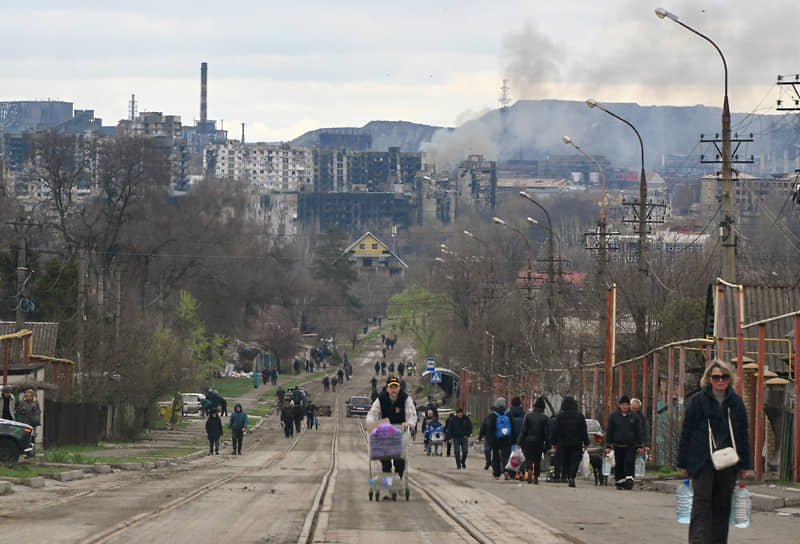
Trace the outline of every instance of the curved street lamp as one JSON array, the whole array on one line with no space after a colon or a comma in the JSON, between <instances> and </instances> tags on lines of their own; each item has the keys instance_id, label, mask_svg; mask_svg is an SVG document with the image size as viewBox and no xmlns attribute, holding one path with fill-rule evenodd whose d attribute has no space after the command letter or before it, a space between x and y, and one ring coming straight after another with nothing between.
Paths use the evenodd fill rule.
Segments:
<instances>
[{"instance_id":1,"label":"curved street lamp","mask_svg":"<svg viewBox=\"0 0 800 544\"><path fill-rule=\"evenodd\" d=\"M721 223L722 231L723 258L722 263L722 277L731 282L736 282L735 252L736 248L736 234L733 228L734 218L734 208L732 178L731 151L731 123L728 94L728 69L726 60L720 48L710 38L679 20L678 16L662 8L656 8L655 13L659 19L669 19L710 43L718 53L723 63L724 75L724 95L722 113L722 172L721 191L723 219Z\"/></svg>"},{"instance_id":2,"label":"curved street lamp","mask_svg":"<svg viewBox=\"0 0 800 544\"><path fill-rule=\"evenodd\" d=\"M600 172L602 181L601 198L601 210L599 224L599 241L600 245L599 252L599 276L603 276L605 270L606 254L606 199L605 194L606 180L604 172L601 166L594 158L579 147L571 137L567 136L562 136L563 143L570 145L591 161Z\"/></svg>"},{"instance_id":3,"label":"curved street lamp","mask_svg":"<svg viewBox=\"0 0 800 544\"><path fill-rule=\"evenodd\" d=\"M525 234L517 228L507 223L503 220L496 216L491 219L493 223L506 227L518 234L525 242L527 250L527 295L530 300L531 297L532 268L531 263L531 251L530 242Z\"/></svg>"},{"instance_id":4,"label":"curved street lamp","mask_svg":"<svg viewBox=\"0 0 800 544\"><path fill-rule=\"evenodd\" d=\"M647 184L645 169L643 141L640 134L636 128L628 121L616 114L612 112L600 103L590 97L586 102L587 106L591 109L598 108L629 126L635 133L640 144L641 160L640 185L639 220L639 240L638 249L639 271L644 275L648 275L647 254Z\"/></svg>"},{"instance_id":5,"label":"curved street lamp","mask_svg":"<svg viewBox=\"0 0 800 544\"><path fill-rule=\"evenodd\" d=\"M490 255L490 282L494 282L495 277L494 264L495 256L494 252L492 248L488 243L474 235L474 234L467 230L463 230L463 234L468 237L476 241L484 247L486 248Z\"/></svg>"}]
</instances>

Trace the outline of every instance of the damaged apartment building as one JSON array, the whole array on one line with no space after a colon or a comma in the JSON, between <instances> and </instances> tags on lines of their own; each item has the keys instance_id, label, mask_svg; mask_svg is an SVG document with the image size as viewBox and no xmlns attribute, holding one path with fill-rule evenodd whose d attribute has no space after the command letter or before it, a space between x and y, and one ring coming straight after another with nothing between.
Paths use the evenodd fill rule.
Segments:
<instances>
[{"instance_id":1,"label":"damaged apartment building","mask_svg":"<svg viewBox=\"0 0 800 544\"><path fill-rule=\"evenodd\" d=\"M203 162L205 174L222 179L246 181L250 191L249 216L262 224L267 231L283 236L292 236L305 232L318 232L331 223L336 224L344 233L357 234L366 229L383 230L395 225L408 226L420 220L416 211L419 194L419 174L423 167L423 153L403 153L397 147L385 152L327 149L282 143L278 144L259 143L245 144L238 141L229 141L224 144L209 144L204 151Z\"/></svg>"}]
</instances>

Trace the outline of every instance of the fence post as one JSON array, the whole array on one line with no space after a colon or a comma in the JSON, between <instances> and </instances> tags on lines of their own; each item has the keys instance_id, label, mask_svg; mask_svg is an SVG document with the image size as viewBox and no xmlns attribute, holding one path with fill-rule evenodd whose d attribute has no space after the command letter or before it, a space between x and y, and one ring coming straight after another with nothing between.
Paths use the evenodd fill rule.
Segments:
<instances>
[{"instance_id":1,"label":"fence post","mask_svg":"<svg viewBox=\"0 0 800 544\"><path fill-rule=\"evenodd\" d=\"M651 402L651 447L653 451L653 458L656 459L656 445L657 413L658 391L658 376L659 372L658 355L656 351L653 355L653 369L652 386L653 390Z\"/></svg>"},{"instance_id":2,"label":"fence post","mask_svg":"<svg viewBox=\"0 0 800 544\"><path fill-rule=\"evenodd\" d=\"M762 479L763 467L761 452L762 448L764 427L763 422L764 370L766 325L760 324L758 334L758 369L756 395L756 401L754 409L755 419L755 446L754 451L755 465L755 477L758 482Z\"/></svg>"},{"instance_id":3,"label":"fence post","mask_svg":"<svg viewBox=\"0 0 800 544\"><path fill-rule=\"evenodd\" d=\"M643 414L646 414L646 410L649 405L647 401L648 395L647 387L648 383L648 359L646 355L643 359L643 365L642 388L642 407L641 409Z\"/></svg>"},{"instance_id":4,"label":"fence post","mask_svg":"<svg viewBox=\"0 0 800 544\"><path fill-rule=\"evenodd\" d=\"M668 440L666 441L668 446L667 455L667 465L672 466L674 435L673 437L674 425L674 404L673 400L674 394L674 348L670 347L668 351L667 388L668 430L667 436Z\"/></svg>"},{"instance_id":5,"label":"fence post","mask_svg":"<svg viewBox=\"0 0 800 544\"><path fill-rule=\"evenodd\" d=\"M599 370L596 365L593 369L593 381L591 401L591 419L596 419L596 408L597 392L598 376Z\"/></svg>"},{"instance_id":6,"label":"fence post","mask_svg":"<svg viewBox=\"0 0 800 544\"><path fill-rule=\"evenodd\" d=\"M678 388L679 406L678 425L679 429L682 428L684 418L685 402L685 363L686 349L684 345L679 348L679 365Z\"/></svg>"}]
</instances>

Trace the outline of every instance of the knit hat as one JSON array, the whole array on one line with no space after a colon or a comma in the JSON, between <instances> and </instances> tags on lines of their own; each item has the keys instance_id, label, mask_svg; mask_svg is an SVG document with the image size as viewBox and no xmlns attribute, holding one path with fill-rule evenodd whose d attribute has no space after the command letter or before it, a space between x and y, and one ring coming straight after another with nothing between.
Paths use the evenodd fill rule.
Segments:
<instances>
[{"instance_id":1,"label":"knit hat","mask_svg":"<svg viewBox=\"0 0 800 544\"><path fill-rule=\"evenodd\" d=\"M539 396L534 403L534 408L543 409L547 406L546 405L544 398L540 397Z\"/></svg>"},{"instance_id":2,"label":"knit hat","mask_svg":"<svg viewBox=\"0 0 800 544\"><path fill-rule=\"evenodd\" d=\"M503 410L506 406L506 402L505 398L501 397L498 397L495 402L495 407L499 409L499 408L503 408Z\"/></svg>"},{"instance_id":3,"label":"knit hat","mask_svg":"<svg viewBox=\"0 0 800 544\"><path fill-rule=\"evenodd\" d=\"M630 400L628 396L626 395L622 395L619 400L618 404L630 404Z\"/></svg>"}]
</instances>

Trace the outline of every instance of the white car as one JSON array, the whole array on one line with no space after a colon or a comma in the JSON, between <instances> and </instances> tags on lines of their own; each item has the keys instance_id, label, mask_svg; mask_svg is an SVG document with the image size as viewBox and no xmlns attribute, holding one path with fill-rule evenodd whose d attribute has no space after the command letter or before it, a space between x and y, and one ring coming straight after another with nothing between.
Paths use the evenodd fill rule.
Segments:
<instances>
[{"instance_id":1,"label":"white car","mask_svg":"<svg viewBox=\"0 0 800 544\"><path fill-rule=\"evenodd\" d=\"M205 395L200 393L182 393L182 403L181 412L182 416L193 413L199 414L202 406L201 400L205 400Z\"/></svg>"}]
</instances>

